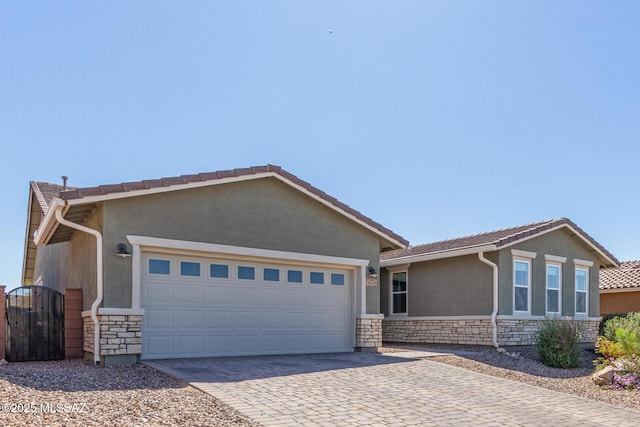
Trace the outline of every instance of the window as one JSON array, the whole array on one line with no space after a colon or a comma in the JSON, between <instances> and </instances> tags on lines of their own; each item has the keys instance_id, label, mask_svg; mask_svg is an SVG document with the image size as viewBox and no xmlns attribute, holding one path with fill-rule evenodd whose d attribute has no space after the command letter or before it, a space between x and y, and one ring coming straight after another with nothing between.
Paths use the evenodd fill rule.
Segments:
<instances>
[{"instance_id":1,"label":"window","mask_svg":"<svg viewBox=\"0 0 640 427\"><path fill-rule=\"evenodd\" d=\"M576 267L575 276L575 310L576 314L587 314L588 298L588 269L580 267Z\"/></svg>"},{"instance_id":2,"label":"window","mask_svg":"<svg viewBox=\"0 0 640 427\"><path fill-rule=\"evenodd\" d=\"M263 280L266 281L279 282L280 280L280 271L279 269L271 268L264 268L263 271Z\"/></svg>"},{"instance_id":3,"label":"window","mask_svg":"<svg viewBox=\"0 0 640 427\"><path fill-rule=\"evenodd\" d=\"M392 296L392 307L391 314L407 314L407 272L405 271L403 272L396 272L392 273L392 284L391 288Z\"/></svg>"},{"instance_id":4,"label":"window","mask_svg":"<svg viewBox=\"0 0 640 427\"><path fill-rule=\"evenodd\" d=\"M229 278L229 266L225 264L210 264L210 277L213 278Z\"/></svg>"},{"instance_id":5,"label":"window","mask_svg":"<svg viewBox=\"0 0 640 427\"><path fill-rule=\"evenodd\" d=\"M200 277L200 263L195 262L180 261L180 275L183 276Z\"/></svg>"},{"instance_id":6,"label":"window","mask_svg":"<svg viewBox=\"0 0 640 427\"><path fill-rule=\"evenodd\" d=\"M292 283L302 283L303 279L303 272L300 270L287 270L287 282Z\"/></svg>"},{"instance_id":7,"label":"window","mask_svg":"<svg viewBox=\"0 0 640 427\"><path fill-rule=\"evenodd\" d=\"M530 272L530 261L526 260L516 260L514 262L514 311L519 312L529 312L529 294Z\"/></svg>"},{"instance_id":8,"label":"window","mask_svg":"<svg viewBox=\"0 0 640 427\"><path fill-rule=\"evenodd\" d=\"M170 261L168 260L153 259L149 259L148 263L149 273L153 274L170 275Z\"/></svg>"},{"instance_id":9,"label":"window","mask_svg":"<svg viewBox=\"0 0 640 427\"><path fill-rule=\"evenodd\" d=\"M238 279L247 280L255 280L255 269L254 267L246 266L238 266L237 270L238 274Z\"/></svg>"},{"instance_id":10,"label":"window","mask_svg":"<svg viewBox=\"0 0 640 427\"><path fill-rule=\"evenodd\" d=\"M549 314L560 314L561 302L560 298L561 286L561 266L554 264L547 264L546 283L546 312Z\"/></svg>"},{"instance_id":11,"label":"window","mask_svg":"<svg viewBox=\"0 0 640 427\"><path fill-rule=\"evenodd\" d=\"M345 278L344 274L336 273L332 273L331 276L331 285L344 286L344 278Z\"/></svg>"},{"instance_id":12,"label":"window","mask_svg":"<svg viewBox=\"0 0 640 427\"><path fill-rule=\"evenodd\" d=\"M313 284L318 284L323 285L324 283L324 273L322 272L310 272L310 283Z\"/></svg>"}]
</instances>

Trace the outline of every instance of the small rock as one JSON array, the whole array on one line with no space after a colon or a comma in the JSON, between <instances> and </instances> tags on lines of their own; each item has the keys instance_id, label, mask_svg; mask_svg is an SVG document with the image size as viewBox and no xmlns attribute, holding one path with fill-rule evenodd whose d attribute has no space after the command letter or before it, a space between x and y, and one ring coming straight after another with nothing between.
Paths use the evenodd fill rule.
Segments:
<instances>
[{"instance_id":1,"label":"small rock","mask_svg":"<svg viewBox=\"0 0 640 427\"><path fill-rule=\"evenodd\" d=\"M497 348L497 352L503 354L508 352L503 348Z\"/></svg>"},{"instance_id":2,"label":"small rock","mask_svg":"<svg viewBox=\"0 0 640 427\"><path fill-rule=\"evenodd\" d=\"M8 365L8 363L5 359L1 359L0 362L0 366L4 365Z\"/></svg>"},{"instance_id":3,"label":"small rock","mask_svg":"<svg viewBox=\"0 0 640 427\"><path fill-rule=\"evenodd\" d=\"M592 375L592 379L595 384L601 386L611 384L613 381L613 377L615 370L612 366L607 366Z\"/></svg>"}]
</instances>

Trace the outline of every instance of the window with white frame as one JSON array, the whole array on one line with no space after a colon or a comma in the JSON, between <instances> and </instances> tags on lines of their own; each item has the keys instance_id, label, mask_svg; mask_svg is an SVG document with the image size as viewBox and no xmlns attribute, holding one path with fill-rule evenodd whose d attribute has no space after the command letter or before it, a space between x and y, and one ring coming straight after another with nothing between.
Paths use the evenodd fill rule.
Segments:
<instances>
[{"instance_id":1,"label":"window with white frame","mask_svg":"<svg viewBox=\"0 0 640 427\"><path fill-rule=\"evenodd\" d=\"M391 276L391 314L407 314L407 271L402 271L398 272L393 272Z\"/></svg>"},{"instance_id":2,"label":"window with white frame","mask_svg":"<svg viewBox=\"0 0 640 427\"><path fill-rule=\"evenodd\" d=\"M561 264L547 263L546 272L546 313L551 314L560 315L561 309Z\"/></svg>"},{"instance_id":3,"label":"window with white frame","mask_svg":"<svg viewBox=\"0 0 640 427\"><path fill-rule=\"evenodd\" d=\"M531 273L531 261L523 259L514 259L514 312L529 312L530 291Z\"/></svg>"},{"instance_id":4,"label":"window with white frame","mask_svg":"<svg viewBox=\"0 0 640 427\"><path fill-rule=\"evenodd\" d=\"M587 314L588 300L588 281L589 272L588 267L577 266L575 272L575 310L576 314Z\"/></svg>"}]
</instances>

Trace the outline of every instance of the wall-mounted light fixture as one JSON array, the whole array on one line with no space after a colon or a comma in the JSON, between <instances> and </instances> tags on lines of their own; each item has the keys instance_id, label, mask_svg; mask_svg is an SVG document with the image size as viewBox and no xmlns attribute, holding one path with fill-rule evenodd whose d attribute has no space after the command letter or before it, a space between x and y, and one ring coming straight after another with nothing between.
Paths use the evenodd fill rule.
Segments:
<instances>
[{"instance_id":1,"label":"wall-mounted light fixture","mask_svg":"<svg viewBox=\"0 0 640 427\"><path fill-rule=\"evenodd\" d=\"M123 258L127 257L131 257L131 254L128 249L126 244L124 243L119 243L117 246L117 251L116 255Z\"/></svg>"},{"instance_id":2,"label":"wall-mounted light fixture","mask_svg":"<svg viewBox=\"0 0 640 427\"><path fill-rule=\"evenodd\" d=\"M373 266L369 266L368 269L368 273L370 277L374 278L378 277L378 273L374 267Z\"/></svg>"}]
</instances>

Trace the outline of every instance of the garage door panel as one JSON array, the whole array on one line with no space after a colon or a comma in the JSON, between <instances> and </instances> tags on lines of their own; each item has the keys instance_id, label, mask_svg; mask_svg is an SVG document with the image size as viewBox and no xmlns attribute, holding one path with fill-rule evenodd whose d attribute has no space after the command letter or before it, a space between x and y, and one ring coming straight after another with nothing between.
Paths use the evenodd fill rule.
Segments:
<instances>
[{"instance_id":1,"label":"garage door panel","mask_svg":"<svg viewBox=\"0 0 640 427\"><path fill-rule=\"evenodd\" d=\"M175 287L175 291L177 294L177 298L175 298L179 304L202 305L204 300L204 290L202 285L180 285Z\"/></svg>"},{"instance_id":2,"label":"garage door panel","mask_svg":"<svg viewBox=\"0 0 640 427\"><path fill-rule=\"evenodd\" d=\"M213 284L206 287L205 293L206 295L205 301L207 305L214 304L231 304L233 299L232 292L232 288L228 286L222 286Z\"/></svg>"},{"instance_id":3,"label":"garage door panel","mask_svg":"<svg viewBox=\"0 0 640 427\"><path fill-rule=\"evenodd\" d=\"M173 309L145 309L145 315L143 320L145 324L145 328L171 328L173 325Z\"/></svg>"},{"instance_id":4,"label":"garage door panel","mask_svg":"<svg viewBox=\"0 0 640 427\"><path fill-rule=\"evenodd\" d=\"M262 327L266 329L276 328L281 329L286 326L284 322L284 316L282 312L262 312L261 316L262 322Z\"/></svg>"},{"instance_id":5,"label":"garage door panel","mask_svg":"<svg viewBox=\"0 0 640 427\"><path fill-rule=\"evenodd\" d=\"M215 309L212 309L206 312L206 323L205 327L210 328L219 328L228 329L232 327L232 312L228 310L223 311Z\"/></svg>"},{"instance_id":6,"label":"garage door panel","mask_svg":"<svg viewBox=\"0 0 640 427\"><path fill-rule=\"evenodd\" d=\"M176 338L177 344L177 354L184 356L197 356L203 354L204 350L204 337L201 335L181 335Z\"/></svg>"},{"instance_id":7,"label":"garage door panel","mask_svg":"<svg viewBox=\"0 0 640 427\"><path fill-rule=\"evenodd\" d=\"M177 324L178 328L204 328L204 312L199 310L179 310L177 314Z\"/></svg>"},{"instance_id":8,"label":"garage door panel","mask_svg":"<svg viewBox=\"0 0 640 427\"><path fill-rule=\"evenodd\" d=\"M250 328L255 329L260 327L260 312L250 311L236 311L232 313L233 319L233 328L244 329Z\"/></svg>"},{"instance_id":9,"label":"garage door panel","mask_svg":"<svg viewBox=\"0 0 640 427\"><path fill-rule=\"evenodd\" d=\"M174 303L174 299L173 294L174 284L170 283L151 283L145 286L146 295L145 296L146 301L151 305L160 304L172 305Z\"/></svg>"},{"instance_id":10,"label":"garage door panel","mask_svg":"<svg viewBox=\"0 0 640 427\"><path fill-rule=\"evenodd\" d=\"M190 257L191 261L200 263L203 273L201 277L180 277L175 268L181 260L180 256L162 255L163 259L171 260L171 271L177 272L163 277L142 274L142 303L145 313L143 320L143 359L212 356L348 351L352 349L354 329L352 312L352 277L349 271L315 267L298 267L270 262L240 262ZM238 266L248 266L255 269L255 280L237 280ZM324 274L324 284L311 284L311 272ZM217 271L215 276L208 270L211 263L228 265L228 269ZM342 285L331 285L332 273L345 276ZM302 275L292 276L291 280L303 282L290 284L287 271L291 269L300 271ZM264 276L266 270L280 270L280 275Z\"/></svg>"}]
</instances>

